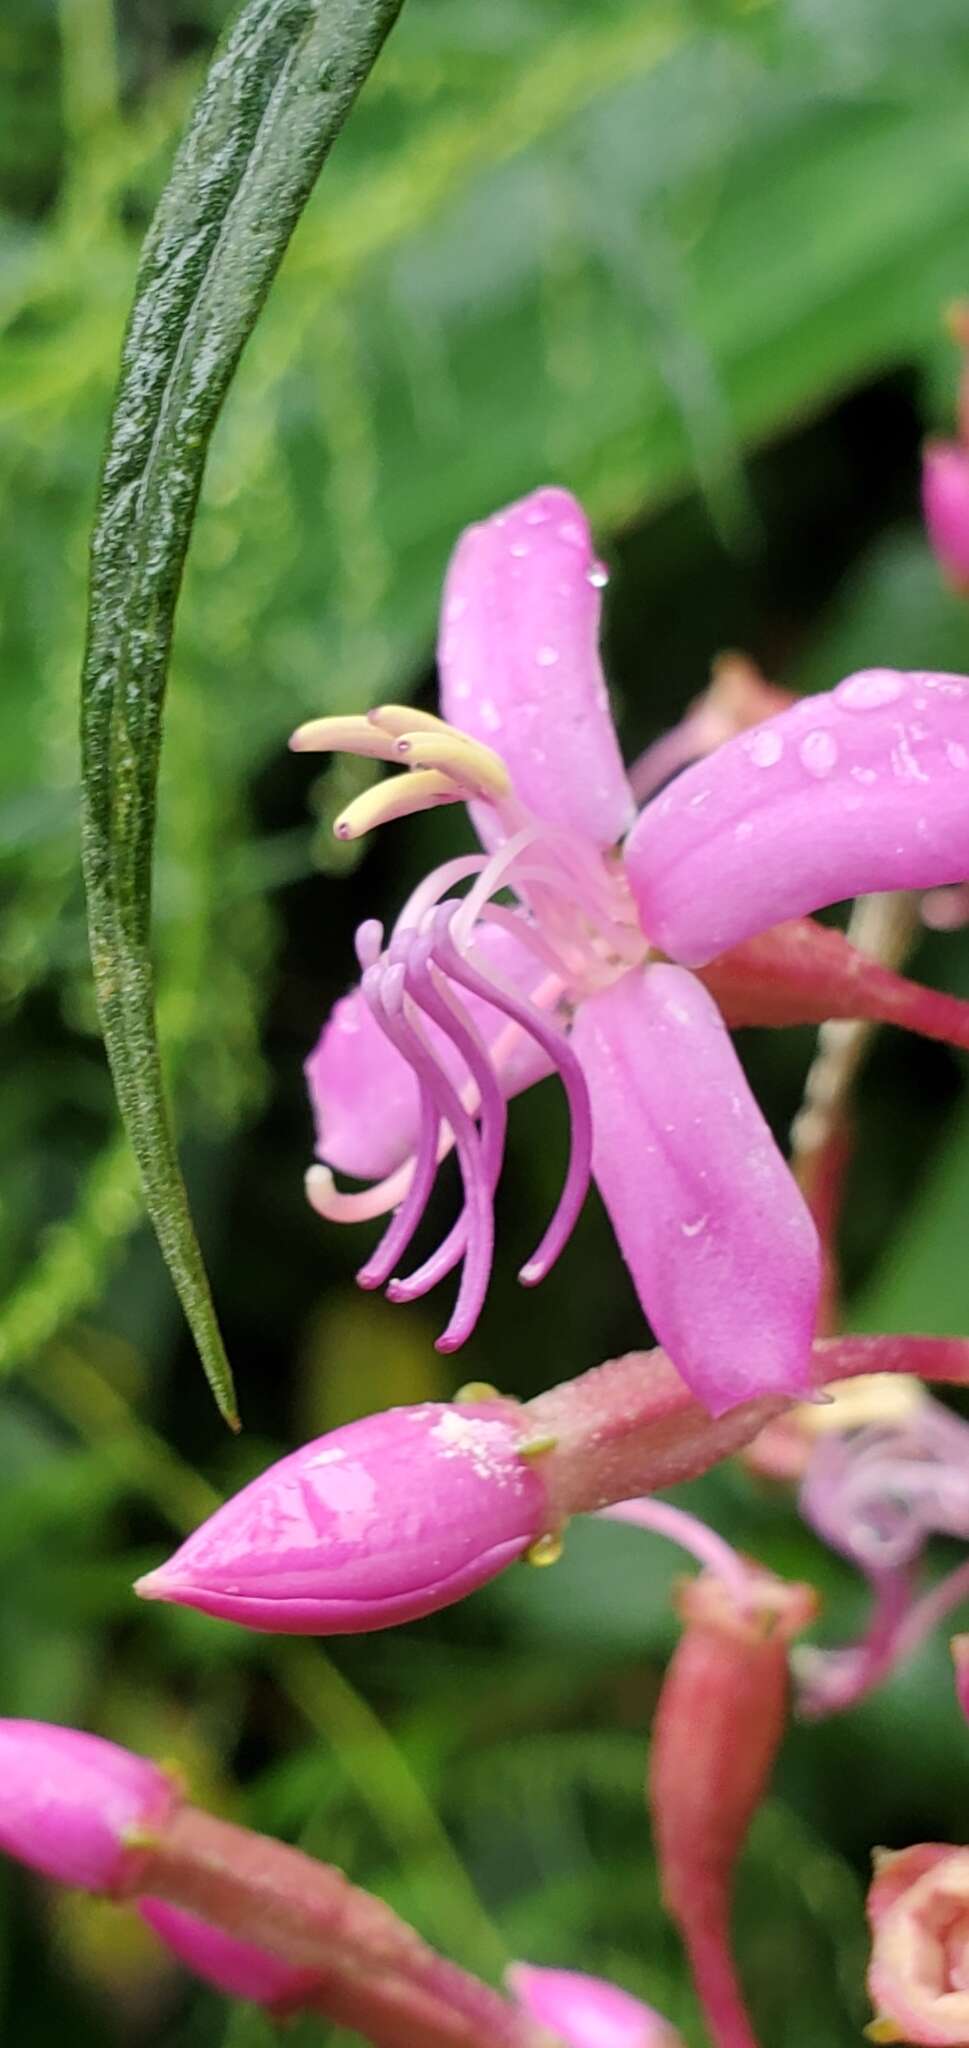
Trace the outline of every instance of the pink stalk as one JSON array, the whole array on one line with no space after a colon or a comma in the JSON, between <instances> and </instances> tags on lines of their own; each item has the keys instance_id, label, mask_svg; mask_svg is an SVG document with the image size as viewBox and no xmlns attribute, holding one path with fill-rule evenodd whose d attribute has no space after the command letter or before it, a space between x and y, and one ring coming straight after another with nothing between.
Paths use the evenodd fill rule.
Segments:
<instances>
[{"instance_id":1,"label":"pink stalk","mask_svg":"<svg viewBox=\"0 0 969 2048\"><path fill-rule=\"evenodd\" d=\"M969 1002L922 986L862 953L840 932L806 917L779 924L719 955L700 975L717 1000L731 1029L749 1025L784 1026L843 1018L895 1024L919 1034L963 1048L969 1047Z\"/></svg>"},{"instance_id":2,"label":"pink stalk","mask_svg":"<svg viewBox=\"0 0 969 2048\"><path fill-rule=\"evenodd\" d=\"M293 1968L319 1977L319 1987L305 2002L339 2024L356 2028L377 2048L491 2048L544 2048L547 2041L508 2000L437 1954L384 1903L353 1886L341 1872L283 1844L185 1805L143 1841L138 1889L193 1914L242 1942L253 1944Z\"/></svg>"},{"instance_id":3,"label":"pink stalk","mask_svg":"<svg viewBox=\"0 0 969 2048\"><path fill-rule=\"evenodd\" d=\"M705 2019L716 2048L758 2048L731 1956L729 1918L733 1871L751 1821L763 1797L785 1726L789 1695L788 1642L814 1616L815 1597L810 1587L787 1584L751 1567L750 1584L758 1599L753 1608L749 1588L741 1608L722 1580L706 1575L685 1585L680 1597L685 1630L664 1682L654 1726L650 1761L649 1794L665 1904L684 1940Z\"/></svg>"},{"instance_id":4,"label":"pink stalk","mask_svg":"<svg viewBox=\"0 0 969 2048\"><path fill-rule=\"evenodd\" d=\"M663 1351L627 1353L536 1397L519 1411L525 1425L521 1441L526 1455L539 1452L549 1526L561 1526L571 1513L592 1511L695 1478L748 1444L769 1420L790 1409L792 1403L780 1397L765 1397L746 1403L715 1420L690 1392ZM832 1383L874 1373L912 1374L926 1381L969 1386L969 1339L911 1335L838 1335L814 1341L811 1358L811 1382L819 1390Z\"/></svg>"}]
</instances>

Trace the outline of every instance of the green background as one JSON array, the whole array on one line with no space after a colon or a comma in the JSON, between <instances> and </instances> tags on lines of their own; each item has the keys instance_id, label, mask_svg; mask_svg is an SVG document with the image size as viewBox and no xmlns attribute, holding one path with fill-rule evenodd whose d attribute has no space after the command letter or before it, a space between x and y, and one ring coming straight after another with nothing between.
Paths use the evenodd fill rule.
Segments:
<instances>
[{"instance_id":1,"label":"green background","mask_svg":"<svg viewBox=\"0 0 969 2048\"><path fill-rule=\"evenodd\" d=\"M235 383L213 448L179 617L163 776L156 905L162 1025L188 1175L247 1426L237 1443L219 1425L141 1213L95 1027L78 879L75 733L88 523L137 249L224 9L211 0L8 0L0 24L0 993L5 1037L0 1087L0 1711L77 1722L182 1764L199 1799L341 1862L465 1964L494 1976L510 1954L613 1973L702 2040L675 1940L659 1912L641 1795L646 1731L671 1640L672 1554L636 1531L579 1526L553 1571L517 1570L455 1611L389 1635L327 1645L264 1639L132 1599L129 1584L229 1489L304 1436L393 1401L447 1393L474 1376L526 1394L644 1339L633 1295L594 1201L556 1273L533 1295L512 1278L554 1199L566 1134L553 1085L514 1106L495 1284L475 1339L455 1361L435 1356L440 1301L407 1311L355 1294L351 1274L372 1234L326 1228L305 1208L300 1181L312 1144L300 1063L351 970L354 924L392 914L411 879L464 838L453 814L418 820L347 857L327 828L356 781L286 755L285 735L303 717L431 690L437 591L460 525L549 478L586 500L612 571L606 614L607 661L629 753L662 728L702 686L717 651L742 646L779 682L820 689L862 663L969 668L969 611L943 589L918 523L919 438L951 422L956 370L939 307L969 286L969 16L959 0L798 0L658 6L638 0L411 0L305 215ZM853 1716L791 1734L739 1886L738 1945L765 2048L842 2048L864 2023L861 1888L872 1843L967 1836L969 1751L940 1641ZM843 1239L854 1327L969 1329L969 1156L960 1059L942 1049L884 1034L864 1073ZM50 1891L0 1871L0 2034L27 2048L62 2042L261 2048L265 2025L192 1987L120 1911ZM830 1641L859 1625L861 1592L776 1496L731 1468L688 1490L724 1531L781 1569L819 1579ZM745 1033L741 1049L779 1135L797 1107L811 1036ZM960 937L924 941L913 972L969 994L969 945ZM337 2038L315 2023L293 2029L294 2048Z\"/></svg>"}]
</instances>

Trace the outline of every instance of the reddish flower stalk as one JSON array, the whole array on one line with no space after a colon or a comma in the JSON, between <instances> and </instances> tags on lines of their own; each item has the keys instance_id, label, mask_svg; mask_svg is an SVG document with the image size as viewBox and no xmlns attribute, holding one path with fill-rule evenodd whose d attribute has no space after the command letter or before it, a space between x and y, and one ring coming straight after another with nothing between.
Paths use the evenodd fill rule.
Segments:
<instances>
[{"instance_id":1,"label":"reddish flower stalk","mask_svg":"<svg viewBox=\"0 0 969 2048\"><path fill-rule=\"evenodd\" d=\"M545 2048L548 2041L505 1998L440 1956L384 1904L350 1883L340 1871L285 1845L185 1804L176 1808L164 1824L142 1840L137 1889L194 1914L240 1941L263 1948L295 1970L314 1973L319 1986L302 2004L358 2031L379 2048L484 2048Z\"/></svg>"},{"instance_id":2,"label":"reddish flower stalk","mask_svg":"<svg viewBox=\"0 0 969 2048\"><path fill-rule=\"evenodd\" d=\"M741 1606L722 1580L707 1574L685 1584L679 1599L686 1630L666 1675L654 1725L649 1774L649 1794L665 1904L684 1939L701 2005L716 2048L758 2048L731 1955L729 1920L734 1867L755 1811L763 1798L786 1721L789 1693L788 1642L813 1617L816 1596L808 1586L787 1584L751 1568L749 1589Z\"/></svg>"},{"instance_id":3,"label":"reddish flower stalk","mask_svg":"<svg viewBox=\"0 0 969 2048\"><path fill-rule=\"evenodd\" d=\"M785 1026L845 1019L892 1024L961 1048L969 1047L969 1002L923 986L866 955L841 932L807 917L783 922L725 952L700 971L702 979L714 995L731 1030L750 1025Z\"/></svg>"}]
</instances>

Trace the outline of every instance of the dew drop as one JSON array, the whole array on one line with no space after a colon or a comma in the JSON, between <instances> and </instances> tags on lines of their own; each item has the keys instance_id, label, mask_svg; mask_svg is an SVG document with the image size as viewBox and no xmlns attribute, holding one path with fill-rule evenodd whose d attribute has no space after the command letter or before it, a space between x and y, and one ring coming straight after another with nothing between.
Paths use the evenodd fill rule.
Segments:
<instances>
[{"instance_id":1,"label":"dew drop","mask_svg":"<svg viewBox=\"0 0 969 2048\"><path fill-rule=\"evenodd\" d=\"M483 724L489 732L496 732L501 728L502 722L501 712L492 698L485 698L480 704L480 715Z\"/></svg>"},{"instance_id":2,"label":"dew drop","mask_svg":"<svg viewBox=\"0 0 969 2048\"><path fill-rule=\"evenodd\" d=\"M781 758L783 751L783 741L775 731L766 728L753 734L747 743L747 750L752 763L759 768L767 768L776 764Z\"/></svg>"},{"instance_id":3,"label":"dew drop","mask_svg":"<svg viewBox=\"0 0 969 2048\"><path fill-rule=\"evenodd\" d=\"M530 544L527 540L521 539L511 542L509 551L511 556L517 558L522 558L527 557L530 553Z\"/></svg>"},{"instance_id":4,"label":"dew drop","mask_svg":"<svg viewBox=\"0 0 969 2048\"><path fill-rule=\"evenodd\" d=\"M607 568L600 562L594 562L586 572L587 581L595 588L604 588L608 583L609 578Z\"/></svg>"},{"instance_id":5,"label":"dew drop","mask_svg":"<svg viewBox=\"0 0 969 2048\"><path fill-rule=\"evenodd\" d=\"M691 1222L683 1221L680 1226L683 1236L689 1239L700 1235L704 1230L708 1221L708 1214L704 1214Z\"/></svg>"},{"instance_id":6,"label":"dew drop","mask_svg":"<svg viewBox=\"0 0 969 2048\"><path fill-rule=\"evenodd\" d=\"M964 745L955 741L949 741L946 745L946 756L951 766L958 770L966 770L969 766L969 753Z\"/></svg>"},{"instance_id":7,"label":"dew drop","mask_svg":"<svg viewBox=\"0 0 969 2048\"><path fill-rule=\"evenodd\" d=\"M829 731L820 728L809 732L799 746L799 757L804 768L813 776L819 779L826 777L835 767L838 757L837 743Z\"/></svg>"},{"instance_id":8,"label":"dew drop","mask_svg":"<svg viewBox=\"0 0 969 2048\"><path fill-rule=\"evenodd\" d=\"M898 673L890 670L873 669L855 674L837 686L833 694L848 709L862 711L877 708L898 700L906 689L906 679Z\"/></svg>"},{"instance_id":9,"label":"dew drop","mask_svg":"<svg viewBox=\"0 0 969 2048\"><path fill-rule=\"evenodd\" d=\"M456 594L449 599L446 608L445 615L447 623L455 623L462 617L467 609L467 596Z\"/></svg>"},{"instance_id":10,"label":"dew drop","mask_svg":"<svg viewBox=\"0 0 969 2048\"><path fill-rule=\"evenodd\" d=\"M556 648L548 644L543 644L537 649L535 657L538 666L546 668L556 665L559 659L559 654Z\"/></svg>"},{"instance_id":11,"label":"dew drop","mask_svg":"<svg viewBox=\"0 0 969 2048\"><path fill-rule=\"evenodd\" d=\"M564 1541L560 1532L549 1532L537 1539L526 1551L525 1558L529 1564L539 1567L551 1565L559 1561L563 1553Z\"/></svg>"},{"instance_id":12,"label":"dew drop","mask_svg":"<svg viewBox=\"0 0 969 2048\"><path fill-rule=\"evenodd\" d=\"M863 785L869 786L877 781L877 772L873 769L860 766L853 766L850 772L853 779Z\"/></svg>"},{"instance_id":13,"label":"dew drop","mask_svg":"<svg viewBox=\"0 0 969 2048\"><path fill-rule=\"evenodd\" d=\"M453 694L458 700L466 700L471 694L472 686L470 680L462 677L455 680L452 686Z\"/></svg>"},{"instance_id":14,"label":"dew drop","mask_svg":"<svg viewBox=\"0 0 969 2048\"><path fill-rule=\"evenodd\" d=\"M525 512L525 523L530 526L537 526L548 523L549 517L548 511L538 505L533 505Z\"/></svg>"},{"instance_id":15,"label":"dew drop","mask_svg":"<svg viewBox=\"0 0 969 2048\"><path fill-rule=\"evenodd\" d=\"M565 520L560 523L557 530L559 537L568 544L580 548L584 548L586 544L586 537L584 531L577 521Z\"/></svg>"}]
</instances>

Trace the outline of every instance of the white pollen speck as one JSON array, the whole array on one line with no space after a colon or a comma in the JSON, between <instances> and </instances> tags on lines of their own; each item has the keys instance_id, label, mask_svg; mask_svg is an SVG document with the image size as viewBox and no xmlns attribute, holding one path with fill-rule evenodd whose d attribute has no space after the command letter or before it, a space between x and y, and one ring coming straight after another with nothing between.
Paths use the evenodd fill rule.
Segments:
<instances>
[{"instance_id":1,"label":"white pollen speck","mask_svg":"<svg viewBox=\"0 0 969 2048\"><path fill-rule=\"evenodd\" d=\"M550 667L556 665L559 659L559 654L556 648L548 644L544 644L537 649L535 658L537 663L540 667Z\"/></svg>"},{"instance_id":2,"label":"white pollen speck","mask_svg":"<svg viewBox=\"0 0 969 2048\"><path fill-rule=\"evenodd\" d=\"M833 694L840 703L853 710L863 711L877 708L895 701L904 694L906 682L903 676L894 671L874 669L856 674L837 686Z\"/></svg>"},{"instance_id":3,"label":"white pollen speck","mask_svg":"<svg viewBox=\"0 0 969 2048\"><path fill-rule=\"evenodd\" d=\"M860 766L853 766L850 771L852 778L862 785L873 785L878 779L876 770Z\"/></svg>"},{"instance_id":4,"label":"white pollen speck","mask_svg":"<svg viewBox=\"0 0 969 2048\"><path fill-rule=\"evenodd\" d=\"M306 1469L314 1469L318 1467L339 1463L344 1459L345 1453L342 1449L336 1448L320 1452L309 1461Z\"/></svg>"},{"instance_id":5,"label":"white pollen speck","mask_svg":"<svg viewBox=\"0 0 969 2048\"><path fill-rule=\"evenodd\" d=\"M698 808L708 801L712 791L709 788L699 791L689 799L689 809Z\"/></svg>"},{"instance_id":6,"label":"white pollen speck","mask_svg":"<svg viewBox=\"0 0 969 2048\"><path fill-rule=\"evenodd\" d=\"M468 1461L476 1477L504 1482L509 1477L505 1428L500 1424L448 1410L435 1424L430 1433L440 1456L446 1459L464 1458Z\"/></svg>"},{"instance_id":7,"label":"white pollen speck","mask_svg":"<svg viewBox=\"0 0 969 2048\"><path fill-rule=\"evenodd\" d=\"M804 768L817 779L824 779L836 765L838 757L837 743L831 733L825 729L819 728L808 733L799 745L799 757Z\"/></svg>"},{"instance_id":8,"label":"white pollen speck","mask_svg":"<svg viewBox=\"0 0 969 2048\"><path fill-rule=\"evenodd\" d=\"M783 751L783 741L776 732L766 728L751 735L745 746L753 765L759 768L767 768L776 764L781 758Z\"/></svg>"},{"instance_id":9,"label":"white pollen speck","mask_svg":"<svg viewBox=\"0 0 969 2048\"><path fill-rule=\"evenodd\" d=\"M899 779L929 782L929 777L920 765L912 749L910 734L903 723L897 722L894 728L898 736L897 744L891 751L892 770Z\"/></svg>"},{"instance_id":10,"label":"white pollen speck","mask_svg":"<svg viewBox=\"0 0 969 2048\"><path fill-rule=\"evenodd\" d=\"M684 1237L691 1238L698 1236L706 1227L708 1220L708 1212L690 1222L682 1222L680 1228Z\"/></svg>"},{"instance_id":11,"label":"white pollen speck","mask_svg":"<svg viewBox=\"0 0 969 2048\"><path fill-rule=\"evenodd\" d=\"M949 741L946 745L946 756L951 766L959 771L969 768L969 753L964 745L955 741Z\"/></svg>"}]
</instances>

